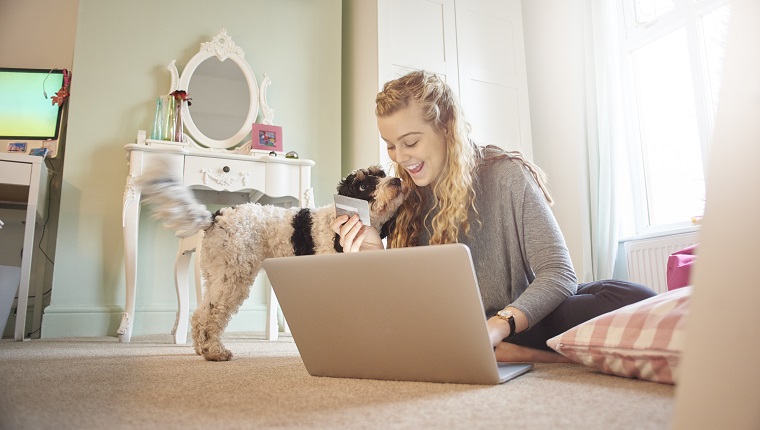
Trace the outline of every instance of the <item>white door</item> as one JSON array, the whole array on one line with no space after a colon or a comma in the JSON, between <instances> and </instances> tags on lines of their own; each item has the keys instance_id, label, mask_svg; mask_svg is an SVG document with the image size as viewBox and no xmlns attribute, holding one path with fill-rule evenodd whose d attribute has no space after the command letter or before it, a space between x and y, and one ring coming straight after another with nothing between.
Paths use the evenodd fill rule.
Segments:
<instances>
[{"instance_id":1,"label":"white door","mask_svg":"<svg viewBox=\"0 0 760 430\"><path fill-rule=\"evenodd\" d=\"M423 69L440 74L460 97L466 116L473 128L473 139L480 144L493 144L508 150L520 150L528 159L532 159L532 148L521 5L519 0L378 0L378 63L379 91L384 83L416 69ZM379 158L383 167L390 164L384 142L379 141Z\"/></svg>"},{"instance_id":2,"label":"white door","mask_svg":"<svg viewBox=\"0 0 760 430\"><path fill-rule=\"evenodd\" d=\"M380 0L378 4L378 35L379 91L385 82L402 76L412 70L423 69L441 75L456 93L459 89L456 37L455 0ZM386 166L390 163L385 143L380 140L379 152L381 165Z\"/></svg>"},{"instance_id":3,"label":"white door","mask_svg":"<svg viewBox=\"0 0 760 430\"><path fill-rule=\"evenodd\" d=\"M492 144L508 150L520 150L528 159L532 159L532 142L531 138L527 82L521 7L520 0L456 0L456 13L460 95L465 114L473 128L473 139L480 144Z\"/></svg>"}]
</instances>

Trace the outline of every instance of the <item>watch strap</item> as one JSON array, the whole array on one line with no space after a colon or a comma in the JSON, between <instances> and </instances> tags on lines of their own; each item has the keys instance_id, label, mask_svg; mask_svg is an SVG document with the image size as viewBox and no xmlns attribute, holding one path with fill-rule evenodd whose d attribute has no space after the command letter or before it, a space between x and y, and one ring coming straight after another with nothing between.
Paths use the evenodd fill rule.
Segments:
<instances>
[{"instance_id":1,"label":"watch strap","mask_svg":"<svg viewBox=\"0 0 760 430\"><path fill-rule=\"evenodd\" d=\"M499 318L508 322L510 329L510 334L506 337L510 337L516 334L516 325L515 321L514 316L511 311L505 309L498 312L497 315Z\"/></svg>"}]
</instances>

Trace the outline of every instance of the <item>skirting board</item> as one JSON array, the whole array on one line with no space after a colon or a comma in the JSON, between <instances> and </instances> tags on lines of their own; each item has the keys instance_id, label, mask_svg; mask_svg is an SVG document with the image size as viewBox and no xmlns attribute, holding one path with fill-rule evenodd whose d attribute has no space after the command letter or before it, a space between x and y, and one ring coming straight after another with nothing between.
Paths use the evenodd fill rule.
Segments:
<instances>
[{"instance_id":1,"label":"skirting board","mask_svg":"<svg viewBox=\"0 0 760 430\"><path fill-rule=\"evenodd\" d=\"M43 316L41 338L47 338L117 336L116 332L120 324L123 308L114 306L107 307L101 306L83 307L51 306L46 308ZM166 309L136 310L133 332L133 336L152 334L170 334L176 317L176 309ZM264 332L266 325L266 305L255 305L242 308L238 313L234 315L227 328L227 332L243 331L248 332ZM280 317L280 326L283 325Z\"/></svg>"}]
</instances>

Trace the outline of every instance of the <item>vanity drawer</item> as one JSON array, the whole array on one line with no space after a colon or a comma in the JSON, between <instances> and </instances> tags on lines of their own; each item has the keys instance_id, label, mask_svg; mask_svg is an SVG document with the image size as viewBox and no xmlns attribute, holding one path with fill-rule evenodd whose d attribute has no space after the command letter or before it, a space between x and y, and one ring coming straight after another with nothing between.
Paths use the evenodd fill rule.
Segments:
<instances>
[{"instance_id":1,"label":"vanity drawer","mask_svg":"<svg viewBox=\"0 0 760 430\"><path fill-rule=\"evenodd\" d=\"M265 186L266 172L266 164L253 160L249 161L209 157L187 156L185 160L184 177L185 186L192 186L201 185L216 190L236 191L247 189L263 190Z\"/></svg>"},{"instance_id":2,"label":"vanity drawer","mask_svg":"<svg viewBox=\"0 0 760 430\"><path fill-rule=\"evenodd\" d=\"M32 163L28 163L9 161L2 160L4 161L0 161L0 183L4 184L29 186L31 182Z\"/></svg>"}]
</instances>

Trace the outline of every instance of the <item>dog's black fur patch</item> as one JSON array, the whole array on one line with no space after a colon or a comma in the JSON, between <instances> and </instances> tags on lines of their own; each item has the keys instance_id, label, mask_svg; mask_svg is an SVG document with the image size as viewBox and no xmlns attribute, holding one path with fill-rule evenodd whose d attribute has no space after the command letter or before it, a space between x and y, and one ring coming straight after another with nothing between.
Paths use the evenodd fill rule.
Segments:
<instances>
[{"instance_id":1,"label":"dog's black fur patch","mask_svg":"<svg viewBox=\"0 0 760 430\"><path fill-rule=\"evenodd\" d=\"M383 239L391 235L395 228L396 219L396 215L395 214L381 227L381 231L379 232L381 239Z\"/></svg>"},{"instance_id":2,"label":"dog's black fur patch","mask_svg":"<svg viewBox=\"0 0 760 430\"><path fill-rule=\"evenodd\" d=\"M311 209L303 208L297 212L292 221L292 224L294 231L291 237L291 242L295 256L306 255L315 255L315 245L312 234L313 217Z\"/></svg>"},{"instance_id":3,"label":"dog's black fur patch","mask_svg":"<svg viewBox=\"0 0 760 430\"><path fill-rule=\"evenodd\" d=\"M216 219L222 215L221 210L222 209L220 209L213 213L212 218L213 222L216 223ZM234 209L234 206L233 207Z\"/></svg>"},{"instance_id":4,"label":"dog's black fur patch","mask_svg":"<svg viewBox=\"0 0 760 430\"><path fill-rule=\"evenodd\" d=\"M334 236L334 250L335 248L336 252L341 253L343 252L343 249L339 242L340 242L340 235L336 233Z\"/></svg>"}]
</instances>

